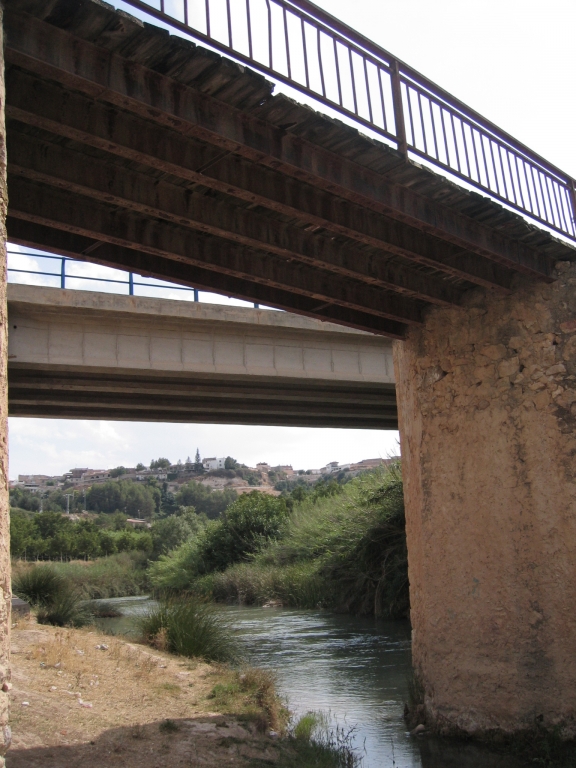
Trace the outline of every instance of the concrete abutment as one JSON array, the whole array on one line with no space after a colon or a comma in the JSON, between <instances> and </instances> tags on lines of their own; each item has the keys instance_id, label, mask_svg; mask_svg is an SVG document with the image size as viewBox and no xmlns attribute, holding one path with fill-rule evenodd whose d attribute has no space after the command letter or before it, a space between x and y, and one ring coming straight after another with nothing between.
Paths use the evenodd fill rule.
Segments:
<instances>
[{"instance_id":1,"label":"concrete abutment","mask_svg":"<svg viewBox=\"0 0 576 768\"><path fill-rule=\"evenodd\" d=\"M511 295L499 296L479 291L471 294L464 308L432 308L422 329L411 329L406 342L395 342L394 354L405 485L414 666L425 693L426 719L440 731L479 734L495 731L508 733L533 727L537 718L547 726L563 724L567 736L576 730L576 614L573 609L576 586L576 264L561 262L556 265L556 280L550 284L520 281Z\"/></svg>"}]
</instances>

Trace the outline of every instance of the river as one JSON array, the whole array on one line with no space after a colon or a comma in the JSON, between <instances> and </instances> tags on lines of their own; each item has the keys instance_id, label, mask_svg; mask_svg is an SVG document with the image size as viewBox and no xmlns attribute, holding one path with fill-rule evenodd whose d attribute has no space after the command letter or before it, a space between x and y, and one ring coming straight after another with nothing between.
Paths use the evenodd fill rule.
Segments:
<instances>
[{"instance_id":1,"label":"river","mask_svg":"<svg viewBox=\"0 0 576 768\"><path fill-rule=\"evenodd\" d=\"M235 626L247 649L248 658L253 665L276 671L279 691L297 717L311 710L325 712L333 726L337 725L345 730L354 729L352 735L354 745L363 756L362 768L520 768L517 762L467 744L451 744L425 737L412 737L407 732L402 716L411 668L410 649L410 628L408 622L364 619L315 611L234 606L221 607L223 615ZM141 597L106 600L124 614L120 618L98 620L99 626L115 633L130 632L133 616L147 610L151 601Z\"/></svg>"}]
</instances>

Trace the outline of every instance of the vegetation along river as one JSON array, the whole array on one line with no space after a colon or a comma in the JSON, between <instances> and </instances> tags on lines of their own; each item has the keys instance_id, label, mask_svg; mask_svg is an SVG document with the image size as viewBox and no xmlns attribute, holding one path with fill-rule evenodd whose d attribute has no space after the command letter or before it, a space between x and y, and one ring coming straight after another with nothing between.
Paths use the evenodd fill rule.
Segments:
<instances>
[{"instance_id":1,"label":"vegetation along river","mask_svg":"<svg viewBox=\"0 0 576 768\"><path fill-rule=\"evenodd\" d=\"M408 622L365 619L316 611L228 606L221 609L236 628L246 645L250 661L253 665L276 670L279 692L288 700L291 709L297 716L311 710L329 713L330 721L346 730L354 729L353 740L360 753L364 755L363 768L518 768L519 763L467 744L447 744L424 737L413 737L408 734L402 716L411 668L410 653L410 628ZM146 597L108 599L123 615L119 618L98 620L99 625L116 634L130 631L132 617L146 610L150 602Z\"/></svg>"}]
</instances>

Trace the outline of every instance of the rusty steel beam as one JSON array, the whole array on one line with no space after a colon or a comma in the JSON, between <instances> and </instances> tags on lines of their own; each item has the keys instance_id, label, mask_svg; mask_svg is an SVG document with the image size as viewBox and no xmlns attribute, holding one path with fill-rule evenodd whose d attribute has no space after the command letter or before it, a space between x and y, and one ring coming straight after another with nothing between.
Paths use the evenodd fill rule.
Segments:
<instances>
[{"instance_id":1,"label":"rusty steel beam","mask_svg":"<svg viewBox=\"0 0 576 768\"><path fill-rule=\"evenodd\" d=\"M275 211L308 224L310 228L322 229L360 242L388 253L485 287L505 293L510 290L512 272L500 265L458 248L437 238L432 238L414 229L329 194L233 156L227 156L184 136L131 115L36 79L12 69L7 75L7 115L15 120L146 166L153 169Z\"/></svg>"},{"instance_id":2,"label":"rusty steel beam","mask_svg":"<svg viewBox=\"0 0 576 768\"><path fill-rule=\"evenodd\" d=\"M55 80L69 88L81 91L91 97L108 103L238 155L256 164L260 164L388 216L530 276L551 280L552 262L535 249L531 248L384 177L380 174L215 99L135 62L130 61L28 15L9 12L6 16L7 43L6 60L45 78Z\"/></svg>"},{"instance_id":3,"label":"rusty steel beam","mask_svg":"<svg viewBox=\"0 0 576 768\"><path fill-rule=\"evenodd\" d=\"M463 291L444 280L388 262L380 256L337 244L328 238L315 235L272 218L225 203L168 182L66 148L16 131L14 125L8 134L9 178L20 176L125 208L146 216L164 219L180 226L185 226L250 247L266 251L286 259L294 260L350 278L436 304L459 304Z\"/></svg>"},{"instance_id":4,"label":"rusty steel beam","mask_svg":"<svg viewBox=\"0 0 576 768\"><path fill-rule=\"evenodd\" d=\"M344 281L331 273L302 264L292 264L287 260L211 236L206 235L156 219L151 219L52 187L40 185L25 178L16 176L11 179L9 207L10 215L70 231L110 243L146 251L151 254L180 261L191 266L204 268L306 296L320 303L324 302L413 325L421 325L421 305L411 299L358 282Z\"/></svg>"},{"instance_id":5,"label":"rusty steel beam","mask_svg":"<svg viewBox=\"0 0 576 768\"><path fill-rule=\"evenodd\" d=\"M9 215L7 219L7 227L10 240L15 243L106 266L135 272L145 277L150 277L242 299L322 320L328 321L392 338L403 339L407 325L403 323L334 305L319 305L317 301L304 296L202 268L132 248L124 247L66 230L58 229L33 221L33 217L19 218Z\"/></svg>"}]
</instances>

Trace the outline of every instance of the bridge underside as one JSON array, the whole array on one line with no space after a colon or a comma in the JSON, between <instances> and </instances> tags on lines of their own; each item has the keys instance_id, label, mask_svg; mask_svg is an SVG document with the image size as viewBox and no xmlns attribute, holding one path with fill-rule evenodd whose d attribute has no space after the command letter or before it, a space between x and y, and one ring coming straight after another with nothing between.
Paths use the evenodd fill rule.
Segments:
<instances>
[{"instance_id":1,"label":"bridge underside","mask_svg":"<svg viewBox=\"0 0 576 768\"><path fill-rule=\"evenodd\" d=\"M158 374L93 370L61 370L39 366L21 366L9 365L9 413L13 416L113 420L270 425L278 426L397 429L397 413L394 386L362 383L330 383L318 381L301 382L264 378L204 375Z\"/></svg>"},{"instance_id":2,"label":"bridge underside","mask_svg":"<svg viewBox=\"0 0 576 768\"><path fill-rule=\"evenodd\" d=\"M400 339L409 327L421 325L426 307L459 305L466 290L479 285L506 295L517 272L549 282L553 263L569 249L476 193L470 193L403 157L400 153L281 95L272 97L272 85L260 76L216 54L89 0L7 0L5 22L9 200L8 235L15 242L230 295Z\"/></svg>"}]
</instances>

